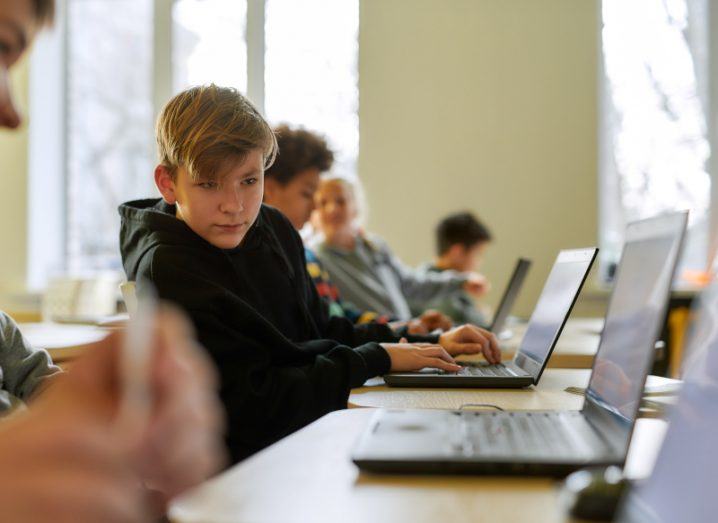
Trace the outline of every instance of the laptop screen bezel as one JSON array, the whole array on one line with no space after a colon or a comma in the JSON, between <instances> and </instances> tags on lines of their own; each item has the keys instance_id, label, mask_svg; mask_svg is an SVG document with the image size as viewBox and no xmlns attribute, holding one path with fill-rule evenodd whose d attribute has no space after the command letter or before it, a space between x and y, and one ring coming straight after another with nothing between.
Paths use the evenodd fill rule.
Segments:
<instances>
[{"instance_id":1,"label":"laptop screen bezel","mask_svg":"<svg viewBox=\"0 0 718 523\"><path fill-rule=\"evenodd\" d=\"M581 279L580 283L562 320L543 361L539 361L533 358L528 354L523 352L525 335L513 359L513 364L517 366L532 376L534 380L534 385L538 382L562 333L564 327L576 302L596 258L599 249L595 247L587 248L564 250L560 251L552 267L551 272L559 264L567 263L588 262L587 266ZM537 304L542 299L540 295ZM547 277L544 287L548 281ZM529 328L531 324L529 321Z\"/></svg>"},{"instance_id":2,"label":"laptop screen bezel","mask_svg":"<svg viewBox=\"0 0 718 523\"><path fill-rule=\"evenodd\" d=\"M607 437L616 448L620 448L625 459L641 401L636 401L636 406L629 420L593 397L590 393L590 387L594 374L597 357L602 348L609 316L616 294L615 285L611 292L607 309L605 326L601 334L596 356L593 361L582 412L589 422L593 424ZM669 282L658 317L662 318L666 317L671 289L682 251L689 211L682 211L630 223L627 227L622 253L614 281L618 281L624 256L626 252L625 245L631 242L678 235L675 253L671 268ZM651 338L650 346L644 347L648 361L645 366L648 370L639 378L640 386L637 390L642 394L655 350L655 343L664 325L659 321Z\"/></svg>"}]
</instances>

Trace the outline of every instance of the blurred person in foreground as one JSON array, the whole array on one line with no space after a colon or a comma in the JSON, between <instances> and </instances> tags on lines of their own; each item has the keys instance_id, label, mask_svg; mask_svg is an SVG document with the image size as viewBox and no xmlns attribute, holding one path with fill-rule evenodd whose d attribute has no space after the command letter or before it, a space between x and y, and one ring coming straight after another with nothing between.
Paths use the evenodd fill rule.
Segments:
<instances>
[{"instance_id":1,"label":"blurred person in foreground","mask_svg":"<svg viewBox=\"0 0 718 523\"><path fill-rule=\"evenodd\" d=\"M129 431L118 429L118 409L122 395L120 366L122 334L111 334L74 363L70 372L58 373L53 368L54 380L29 403L29 409L17 412L0 423L0 468L8 473L0 475L0 520L26 523L43 522L64 523L150 521L162 513L168 500L204 479L219 468L223 458L220 436L222 423L214 390L214 377L193 339L193 335L184 318L174 310L163 308L152 322L152 355L149 366L149 386L152 398L148 417ZM11 97L9 71L25 52L39 31L53 22L54 0L0 0L0 127L17 128L22 121Z\"/></svg>"}]
</instances>

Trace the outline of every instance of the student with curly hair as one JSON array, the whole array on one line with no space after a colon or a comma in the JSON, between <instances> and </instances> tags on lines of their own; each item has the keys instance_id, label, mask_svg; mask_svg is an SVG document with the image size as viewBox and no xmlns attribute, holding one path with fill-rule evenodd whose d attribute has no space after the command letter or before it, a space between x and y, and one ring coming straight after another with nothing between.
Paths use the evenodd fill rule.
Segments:
<instances>
[{"instance_id":1,"label":"student with curly hair","mask_svg":"<svg viewBox=\"0 0 718 523\"><path fill-rule=\"evenodd\" d=\"M278 153L274 163L265 171L265 183L264 202L280 210L290 221L297 230L301 230L309 220L315 207L314 199L320 180L320 176L330 170L334 161L334 155L324 138L317 133L301 128L294 128L282 123L274 129L278 144ZM314 251L305 245L305 254L308 272L314 283L318 293L327 303L330 315L344 317L357 324L374 323L386 323L396 318L370 310L362 310L343 300L339 289L333 282ZM392 322L392 326L400 329L406 326L406 332L413 334L425 334L437 328L444 330L450 328L452 323L449 318L433 310L422 311L420 316L407 322Z\"/></svg>"}]
</instances>

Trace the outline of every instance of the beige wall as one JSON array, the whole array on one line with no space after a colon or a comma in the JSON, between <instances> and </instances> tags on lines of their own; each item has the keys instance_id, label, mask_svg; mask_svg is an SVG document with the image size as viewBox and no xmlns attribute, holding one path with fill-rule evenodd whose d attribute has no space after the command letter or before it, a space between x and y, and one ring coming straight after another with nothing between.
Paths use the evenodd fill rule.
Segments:
<instances>
[{"instance_id":1,"label":"beige wall","mask_svg":"<svg viewBox=\"0 0 718 523\"><path fill-rule=\"evenodd\" d=\"M369 229L383 236L406 263L415 264L431 256L434 242L429 231L444 214L459 209L472 209L489 225L497 240L485 259L484 271L496 285L489 302L495 304L518 255L529 256L536 262L516 311L522 315L530 312L558 249L594 245L597 241L597 107L598 7L595 1L555 0L362 0L360 23L360 177L364 182L369 203Z\"/></svg>"},{"instance_id":2,"label":"beige wall","mask_svg":"<svg viewBox=\"0 0 718 523\"><path fill-rule=\"evenodd\" d=\"M0 181L2 189L0 193L0 272L0 305L7 293L15 293L24 290L26 269L27 183L27 147L28 139L26 121L19 131L0 130ZM27 58L12 71L11 82L14 88L15 98L23 113L27 113L28 71L28 63Z\"/></svg>"}]
</instances>

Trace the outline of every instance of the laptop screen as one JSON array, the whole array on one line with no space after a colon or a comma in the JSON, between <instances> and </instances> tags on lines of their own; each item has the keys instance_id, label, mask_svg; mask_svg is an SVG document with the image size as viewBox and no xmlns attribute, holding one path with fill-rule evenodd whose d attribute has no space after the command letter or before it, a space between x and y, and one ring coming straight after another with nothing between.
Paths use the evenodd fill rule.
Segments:
<instances>
[{"instance_id":1,"label":"laptop screen","mask_svg":"<svg viewBox=\"0 0 718 523\"><path fill-rule=\"evenodd\" d=\"M596 249L561 250L554 264L542 291L537 304L532 314L525 334L519 349L519 355L526 356L539 364L543 364L550 352L559 334L569 312L578 294L596 253Z\"/></svg>"},{"instance_id":2,"label":"laptop screen","mask_svg":"<svg viewBox=\"0 0 718 523\"><path fill-rule=\"evenodd\" d=\"M587 398L603 409L617 416L619 421L632 422L637 412L645 378L653 359L654 346L664 319L666 305L686 221L685 212L629 224L626 233L626 241L616 276L604 327L589 384L586 392Z\"/></svg>"},{"instance_id":3,"label":"laptop screen","mask_svg":"<svg viewBox=\"0 0 718 523\"><path fill-rule=\"evenodd\" d=\"M714 496L715 488L714 483L718 462L718 446L715 441L718 430L718 282L714 280L713 284L705 291L694 309L697 313L693 333L687 346L684 368L684 383L677 405L671 412L668 429L651 477L630 493L618 521L662 522L689 521L714 521L718 510L718 499Z\"/></svg>"},{"instance_id":4,"label":"laptop screen","mask_svg":"<svg viewBox=\"0 0 718 523\"><path fill-rule=\"evenodd\" d=\"M531 264L531 260L520 258L518 261L510 279L509 283L497 309L491 325L490 330L497 335L501 334L507 319L510 313L514 303L520 291Z\"/></svg>"}]
</instances>

